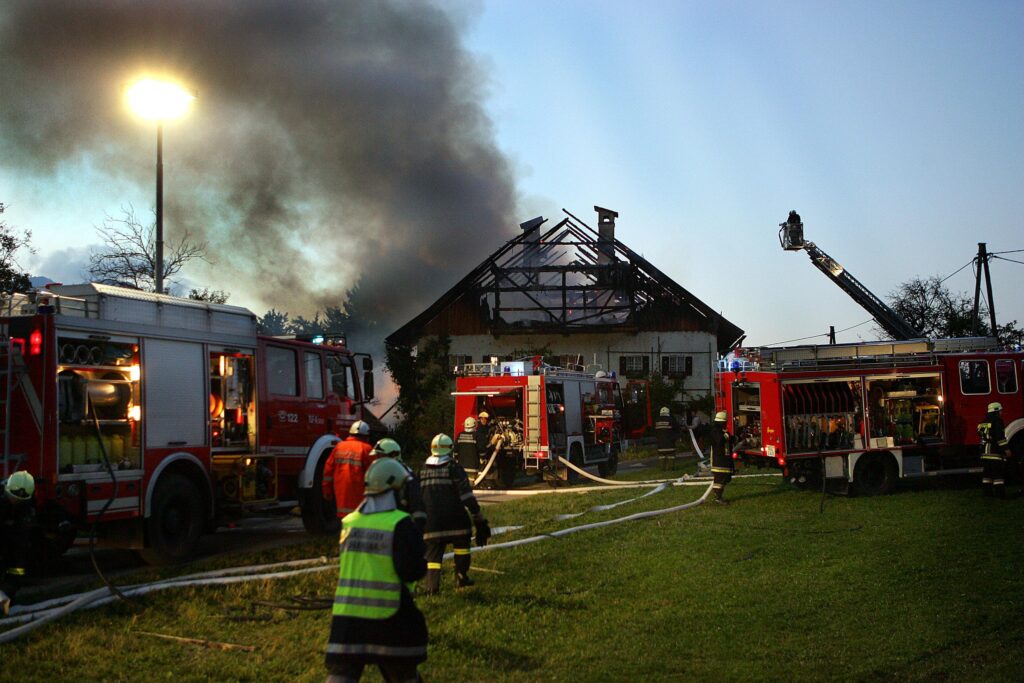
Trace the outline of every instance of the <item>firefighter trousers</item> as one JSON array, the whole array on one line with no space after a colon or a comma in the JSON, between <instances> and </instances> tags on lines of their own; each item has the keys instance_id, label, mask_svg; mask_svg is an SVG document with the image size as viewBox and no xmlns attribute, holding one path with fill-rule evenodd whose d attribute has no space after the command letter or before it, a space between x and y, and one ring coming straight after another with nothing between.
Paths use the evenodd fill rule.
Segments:
<instances>
[{"instance_id":1,"label":"firefighter trousers","mask_svg":"<svg viewBox=\"0 0 1024 683\"><path fill-rule=\"evenodd\" d=\"M731 481L733 473L732 469L712 467L713 479L712 489L716 500L723 500L725 486Z\"/></svg>"},{"instance_id":2,"label":"firefighter trousers","mask_svg":"<svg viewBox=\"0 0 1024 683\"><path fill-rule=\"evenodd\" d=\"M425 558L427 562L427 572L425 582L425 590L428 594L438 592L440 584L442 560L445 548L449 543L453 546L456 581L457 586L471 585L471 581L468 576L471 564L470 544L472 539L469 534L455 536L450 536L426 540L426 549Z\"/></svg>"},{"instance_id":3,"label":"firefighter trousers","mask_svg":"<svg viewBox=\"0 0 1024 683\"><path fill-rule=\"evenodd\" d=\"M983 493L987 496L995 495L999 497L1005 497L1005 477L1006 463L1003 457L995 455L982 455L982 462L983 467L982 482Z\"/></svg>"},{"instance_id":4,"label":"firefighter trousers","mask_svg":"<svg viewBox=\"0 0 1024 683\"><path fill-rule=\"evenodd\" d=\"M388 683L410 683L422 681L417 670L417 664L398 659L392 659L380 658L376 663L384 680ZM365 663L344 663L333 665L329 670L328 683L355 683L360 680L365 667Z\"/></svg>"}]
</instances>

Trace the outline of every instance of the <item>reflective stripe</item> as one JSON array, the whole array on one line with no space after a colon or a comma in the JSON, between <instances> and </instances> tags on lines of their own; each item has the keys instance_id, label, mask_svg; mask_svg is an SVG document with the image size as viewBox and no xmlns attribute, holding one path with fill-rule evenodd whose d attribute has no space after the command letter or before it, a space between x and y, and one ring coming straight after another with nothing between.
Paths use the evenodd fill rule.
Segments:
<instances>
[{"instance_id":1,"label":"reflective stripe","mask_svg":"<svg viewBox=\"0 0 1024 683\"><path fill-rule=\"evenodd\" d=\"M731 468L713 467L711 469L712 472L725 473L732 473L735 471Z\"/></svg>"},{"instance_id":2,"label":"reflective stripe","mask_svg":"<svg viewBox=\"0 0 1024 683\"><path fill-rule=\"evenodd\" d=\"M453 485L453 480L449 477L445 477L441 478L431 478L421 479L421 487L436 486L449 486Z\"/></svg>"},{"instance_id":3,"label":"reflective stripe","mask_svg":"<svg viewBox=\"0 0 1024 683\"><path fill-rule=\"evenodd\" d=\"M394 646L371 644L329 643L327 649L328 654L381 655L379 656L411 657L426 654L427 650L426 645L412 646Z\"/></svg>"},{"instance_id":4,"label":"reflective stripe","mask_svg":"<svg viewBox=\"0 0 1024 683\"><path fill-rule=\"evenodd\" d=\"M11 575L18 576L24 576L26 572L24 568L17 567L13 567L7 569L6 573Z\"/></svg>"},{"instance_id":5,"label":"reflective stripe","mask_svg":"<svg viewBox=\"0 0 1024 683\"><path fill-rule=\"evenodd\" d=\"M1000 461L1004 460L1003 456L992 454L982 455L982 460L989 460Z\"/></svg>"},{"instance_id":6,"label":"reflective stripe","mask_svg":"<svg viewBox=\"0 0 1024 683\"><path fill-rule=\"evenodd\" d=\"M475 498L474 497L474 493L470 491L460 496L460 501L464 501Z\"/></svg>"},{"instance_id":7,"label":"reflective stripe","mask_svg":"<svg viewBox=\"0 0 1024 683\"><path fill-rule=\"evenodd\" d=\"M391 556L394 535L393 532L378 529L356 528L350 528L343 532L340 542L341 546L341 552L349 551Z\"/></svg>"},{"instance_id":8,"label":"reflective stripe","mask_svg":"<svg viewBox=\"0 0 1024 683\"><path fill-rule=\"evenodd\" d=\"M1001 479L996 479L992 482L994 486L998 486L1005 485L1005 480Z\"/></svg>"},{"instance_id":9,"label":"reflective stripe","mask_svg":"<svg viewBox=\"0 0 1024 683\"><path fill-rule=\"evenodd\" d=\"M339 456L335 456L335 464L347 464L362 467L362 459L358 457L353 456L347 457Z\"/></svg>"},{"instance_id":10,"label":"reflective stripe","mask_svg":"<svg viewBox=\"0 0 1024 683\"><path fill-rule=\"evenodd\" d=\"M983 476L982 481L983 485L988 485L992 484L992 479L990 478L984 478Z\"/></svg>"},{"instance_id":11,"label":"reflective stripe","mask_svg":"<svg viewBox=\"0 0 1024 683\"><path fill-rule=\"evenodd\" d=\"M724 489L724 484L722 484L715 483L712 487L713 490L720 490Z\"/></svg>"},{"instance_id":12,"label":"reflective stripe","mask_svg":"<svg viewBox=\"0 0 1024 683\"><path fill-rule=\"evenodd\" d=\"M441 563L433 562L428 562L427 565L428 570L431 569L439 569L443 566L442 565Z\"/></svg>"},{"instance_id":13,"label":"reflective stripe","mask_svg":"<svg viewBox=\"0 0 1024 683\"><path fill-rule=\"evenodd\" d=\"M393 607L397 609L400 603L400 599L376 598L372 598L347 595L336 595L334 601L334 605L347 605L388 608Z\"/></svg>"},{"instance_id":14,"label":"reflective stripe","mask_svg":"<svg viewBox=\"0 0 1024 683\"><path fill-rule=\"evenodd\" d=\"M338 587L362 588L376 590L400 590L401 583L397 582L377 581L357 579L339 579L338 583Z\"/></svg>"},{"instance_id":15,"label":"reflective stripe","mask_svg":"<svg viewBox=\"0 0 1024 683\"><path fill-rule=\"evenodd\" d=\"M471 554L471 553L470 549L462 549L458 548L454 549L454 551L455 556L463 555L467 555Z\"/></svg>"},{"instance_id":16,"label":"reflective stripe","mask_svg":"<svg viewBox=\"0 0 1024 683\"><path fill-rule=\"evenodd\" d=\"M423 535L424 540L430 540L439 538L454 537L462 537L470 534L470 530L467 526L466 528L454 530L445 530L432 532L428 532Z\"/></svg>"}]
</instances>

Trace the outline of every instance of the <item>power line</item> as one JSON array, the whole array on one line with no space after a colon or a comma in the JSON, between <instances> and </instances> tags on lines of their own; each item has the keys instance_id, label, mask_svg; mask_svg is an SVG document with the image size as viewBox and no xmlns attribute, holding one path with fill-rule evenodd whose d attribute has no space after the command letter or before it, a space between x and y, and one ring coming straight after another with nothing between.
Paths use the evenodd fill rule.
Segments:
<instances>
[{"instance_id":1,"label":"power line","mask_svg":"<svg viewBox=\"0 0 1024 683\"><path fill-rule=\"evenodd\" d=\"M955 271L941 280L940 280L939 284L941 284L947 280L963 270L974 262L973 257L972 259L959 268Z\"/></svg>"},{"instance_id":2,"label":"power line","mask_svg":"<svg viewBox=\"0 0 1024 683\"><path fill-rule=\"evenodd\" d=\"M788 343L813 339L820 337L828 337L829 333L823 333L800 338L785 340L763 345L764 346L775 346ZM868 319L855 325L836 331L836 334L842 333L871 322L873 318Z\"/></svg>"},{"instance_id":3,"label":"power line","mask_svg":"<svg viewBox=\"0 0 1024 683\"><path fill-rule=\"evenodd\" d=\"M1012 262L1024 265L1024 261L1020 261L995 255L992 257L1001 260ZM1010 252L1002 252L1005 253L1012 253Z\"/></svg>"},{"instance_id":4,"label":"power line","mask_svg":"<svg viewBox=\"0 0 1024 683\"><path fill-rule=\"evenodd\" d=\"M1024 249L1021 249L1017 250L1009 250L997 252L990 252L991 255L996 255L1008 253L1017 253L1024 252Z\"/></svg>"}]
</instances>

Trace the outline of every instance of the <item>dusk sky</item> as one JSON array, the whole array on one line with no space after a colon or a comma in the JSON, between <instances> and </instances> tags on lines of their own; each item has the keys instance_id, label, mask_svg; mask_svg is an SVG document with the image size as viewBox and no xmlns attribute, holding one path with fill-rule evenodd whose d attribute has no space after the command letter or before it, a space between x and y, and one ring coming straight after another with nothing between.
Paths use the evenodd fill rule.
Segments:
<instances>
[{"instance_id":1,"label":"dusk sky","mask_svg":"<svg viewBox=\"0 0 1024 683\"><path fill-rule=\"evenodd\" d=\"M210 243L214 263L189 269L188 283L231 291L231 300L262 314L270 305L297 315L340 298L361 276L398 324L427 305L536 214L558 221L562 206L593 225L595 204L619 211L617 237L747 332L747 344L772 343L854 326L870 317L800 255L781 251L776 227L793 208L802 214L808 236L882 298L913 276L949 275L970 261L981 241L994 253L1024 249L1024 2L642 2L326 3L322 2L176 3L55 2L0 2L0 88L0 196L9 225L32 230L38 254L22 259L33 275L78 282L102 217L130 204L147 217L153 206L154 127L132 117L117 100L133 70L160 68L197 80L198 100L186 118L166 125L165 164L168 239L185 224ZM1024 263L991 262L999 321L1024 320ZM970 266L946 282L954 290L974 290ZM870 322L840 334L840 341L875 338Z\"/></svg>"}]
</instances>

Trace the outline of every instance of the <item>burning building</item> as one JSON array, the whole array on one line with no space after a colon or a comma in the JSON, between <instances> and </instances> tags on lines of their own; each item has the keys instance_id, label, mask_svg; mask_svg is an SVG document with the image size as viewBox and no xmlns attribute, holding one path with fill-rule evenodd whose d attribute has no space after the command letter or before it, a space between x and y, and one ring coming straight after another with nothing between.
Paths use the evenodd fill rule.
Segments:
<instances>
[{"instance_id":1,"label":"burning building","mask_svg":"<svg viewBox=\"0 0 1024 683\"><path fill-rule=\"evenodd\" d=\"M429 336L449 336L451 365L507 360L543 352L546 362L569 367L579 365L616 372L621 379L659 375L671 380L682 380L683 399L711 393L715 361L741 338L743 331L614 237L617 212L597 206L597 230L565 210L565 217L552 227L544 227L548 220L540 216L520 225L523 232L503 245L430 306L387 338L389 345L418 348Z\"/></svg>"}]
</instances>

